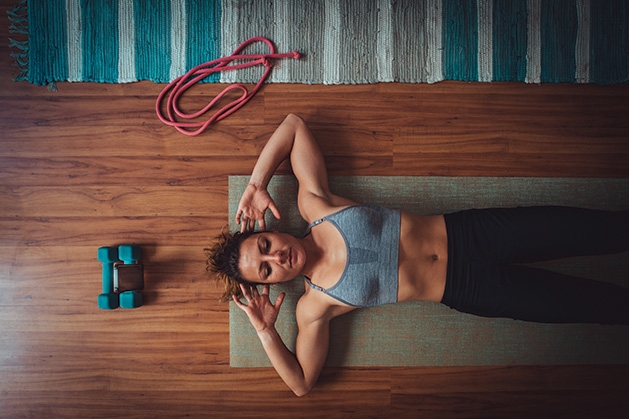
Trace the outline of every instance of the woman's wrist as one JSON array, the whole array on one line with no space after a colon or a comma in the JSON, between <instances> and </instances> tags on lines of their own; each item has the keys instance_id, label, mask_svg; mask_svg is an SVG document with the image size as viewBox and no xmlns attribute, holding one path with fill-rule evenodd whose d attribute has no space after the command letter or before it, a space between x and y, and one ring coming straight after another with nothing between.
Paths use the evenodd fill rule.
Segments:
<instances>
[{"instance_id":1,"label":"woman's wrist","mask_svg":"<svg viewBox=\"0 0 629 419\"><path fill-rule=\"evenodd\" d=\"M267 184L263 181L259 180L250 180L247 186L247 188L253 188L254 191L266 191Z\"/></svg>"},{"instance_id":2,"label":"woman's wrist","mask_svg":"<svg viewBox=\"0 0 629 419\"><path fill-rule=\"evenodd\" d=\"M277 334L277 332L273 325L268 327L263 328L265 329L258 330L256 331L258 336L263 343L267 341L271 341Z\"/></svg>"}]
</instances>

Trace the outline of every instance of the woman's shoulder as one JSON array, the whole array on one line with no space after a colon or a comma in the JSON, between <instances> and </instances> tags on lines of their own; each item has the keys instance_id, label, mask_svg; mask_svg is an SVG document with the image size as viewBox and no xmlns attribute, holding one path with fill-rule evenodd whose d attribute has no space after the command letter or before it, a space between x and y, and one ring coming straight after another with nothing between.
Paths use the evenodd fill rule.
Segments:
<instances>
[{"instance_id":1,"label":"woman's shoulder","mask_svg":"<svg viewBox=\"0 0 629 419\"><path fill-rule=\"evenodd\" d=\"M350 206L358 205L357 203L349 199L333 195L324 197L309 193L299 193L298 204L300 213L303 219L309 223L317 220L339 211Z\"/></svg>"},{"instance_id":2,"label":"woman's shoulder","mask_svg":"<svg viewBox=\"0 0 629 419\"><path fill-rule=\"evenodd\" d=\"M296 309L296 317L298 324L302 324L325 320L329 321L333 318L351 311L357 307L344 305L331 297L306 285L305 291L298 301Z\"/></svg>"}]
</instances>

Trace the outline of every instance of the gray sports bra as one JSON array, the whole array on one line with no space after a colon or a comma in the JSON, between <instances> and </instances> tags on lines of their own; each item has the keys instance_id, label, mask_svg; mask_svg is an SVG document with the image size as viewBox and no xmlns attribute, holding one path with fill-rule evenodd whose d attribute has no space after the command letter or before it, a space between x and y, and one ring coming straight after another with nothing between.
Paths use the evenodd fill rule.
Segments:
<instances>
[{"instance_id":1,"label":"gray sports bra","mask_svg":"<svg viewBox=\"0 0 629 419\"><path fill-rule=\"evenodd\" d=\"M324 221L328 221L334 225L343 237L347 252L347 261L343 272L337 283L329 289L324 289L314 284L306 277L306 282L313 288L323 292L348 305L359 307L367 307L396 302L398 289L398 254L400 230L400 212L376 206L357 205L346 208L315 221L307 227L306 236L313 227Z\"/></svg>"}]
</instances>

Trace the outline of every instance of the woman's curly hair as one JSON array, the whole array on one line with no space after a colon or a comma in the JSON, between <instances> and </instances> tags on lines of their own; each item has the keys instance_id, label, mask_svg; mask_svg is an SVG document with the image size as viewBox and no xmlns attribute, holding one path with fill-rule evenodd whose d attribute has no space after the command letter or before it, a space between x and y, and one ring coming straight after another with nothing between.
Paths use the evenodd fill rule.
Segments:
<instances>
[{"instance_id":1,"label":"woman's curly hair","mask_svg":"<svg viewBox=\"0 0 629 419\"><path fill-rule=\"evenodd\" d=\"M215 275L216 282L224 286L224 291L220 301L226 302L231 300L232 296L241 297L242 293L239 284L253 285L243 277L238 267L240 255L240 247L243 241L255 232L249 231L243 233L239 232L231 234L224 230L215 239L211 247L204 249L207 257L206 264L206 271Z\"/></svg>"}]
</instances>

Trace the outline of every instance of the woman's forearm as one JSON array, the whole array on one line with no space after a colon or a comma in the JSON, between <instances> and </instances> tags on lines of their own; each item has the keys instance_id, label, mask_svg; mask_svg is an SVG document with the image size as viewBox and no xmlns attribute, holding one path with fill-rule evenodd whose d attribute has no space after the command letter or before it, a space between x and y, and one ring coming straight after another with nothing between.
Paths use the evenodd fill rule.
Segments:
<instances>
[{"instance_id":1,"label":"woman's forearm","mask_svg":"<svg viewBox=\"0 0 629 419\"><path fill-rule=\"evenodd\" d=\"M275 328L271 328L257 333L268 357L275 369L283 380L297 396L302 396L309 392L315 383L308 383L305 377L301 366L296 357L286 346Z\"/></svg>"},{"instance_id":2,"label":"woman's forearm","mask_svg":"<svg viewBox=\"0 0 629 419\"><path fill-rule=\"evenodd\" d=\"M267 185L278 167L283 161L289 157L293 146L298 123L300 122L300 118L293 114L289 114L271 136L261 153L253 170L249 183L258 188L266 189Z\"/></svg>"}]
</instances>

